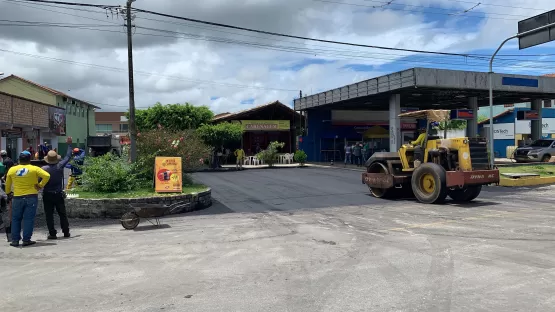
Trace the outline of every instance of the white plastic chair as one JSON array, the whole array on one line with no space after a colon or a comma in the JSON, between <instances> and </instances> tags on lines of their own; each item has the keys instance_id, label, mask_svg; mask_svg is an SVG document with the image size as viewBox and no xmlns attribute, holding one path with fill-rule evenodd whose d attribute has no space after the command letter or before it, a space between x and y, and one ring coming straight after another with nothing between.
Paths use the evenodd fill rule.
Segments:
<instances>
[{"instance_id":1,"label":"white plastic chair","mask_svg":"<svg viewBox=\"0 0 555 312\"><path fill-rule=\"evenodd\" d=\"M255 156L253 156L252 159L252 165L260 165L260 160Z\"/></svg>"},{"instance_id":2,"label":"white plastic chair","mask_svg":"<svg viewBox=\"0 0 555 312\"><path fill-rule=\"evenodd\" d=\"M288 164L292 164L293 162L294 154L288 153L289 154L285 154L284 163Z\"/></svg>"}]
</instances>

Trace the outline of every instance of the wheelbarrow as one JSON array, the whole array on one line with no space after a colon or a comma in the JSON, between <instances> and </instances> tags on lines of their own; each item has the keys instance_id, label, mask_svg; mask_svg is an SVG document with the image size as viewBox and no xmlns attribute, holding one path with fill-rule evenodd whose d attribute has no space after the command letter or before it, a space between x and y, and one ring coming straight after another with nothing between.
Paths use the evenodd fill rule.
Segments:
<instances>
[{"instance_id":1,"label":"wheelbarrow","mask_svg":"<svg viewBox=\"0 0 555 312\"><path fill-rule=\"evenodd\" d=\"M125 229L130 230L135 229L139 225L141 218L146 220L155 226L160 226L160 218L167 214L171 214L184 208L191 203L185 202L177 202L170 205L165 205L145 203L140 203L128 204L132 210L124 214L120 220L121 224Z\"/></svg>"}]
</instances>

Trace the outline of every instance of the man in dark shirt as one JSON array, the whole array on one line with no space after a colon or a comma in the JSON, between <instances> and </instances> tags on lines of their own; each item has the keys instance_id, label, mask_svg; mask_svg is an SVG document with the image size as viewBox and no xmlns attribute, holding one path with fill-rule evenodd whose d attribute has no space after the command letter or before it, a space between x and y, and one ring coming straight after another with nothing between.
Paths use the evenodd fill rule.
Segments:
<instances>
[{"instance_id":1,"label":"man in dark shirt","mask_svg":"<svg viewBox=\"0 0 555 312\"><path fill-rule=\"evenodd\" d=\"M14 164L13 160L10 158L5 150L1 150L3 151L0 151L0 156L2 159L3 164L5 168L5 174L2 176L0 176L1 177L5 177L5 175Z\"/></svg>"},{"instance_id":2,"label":"man in dark shirt","mask_svg":"<svg viewBox=\"0 0 555 312\"><path fill-rule=\"evenodd\" d=\"M41 167L50 174L50 179L43 189L43 203L46 221L49 233L48 239L57 239L57 232L54 223L54 210L55 208L60 218L60 224L65 238L70 237L69 226L65 205L64 180L64 169L66 165L70 160L72 156L72 147L71 149L72 138L68 137L66 141L67 145L67 152L65 157L62 161L60 156L54 151L49 151L44 159L47 164L48 165Z\"/></svg>"}]
</instances>

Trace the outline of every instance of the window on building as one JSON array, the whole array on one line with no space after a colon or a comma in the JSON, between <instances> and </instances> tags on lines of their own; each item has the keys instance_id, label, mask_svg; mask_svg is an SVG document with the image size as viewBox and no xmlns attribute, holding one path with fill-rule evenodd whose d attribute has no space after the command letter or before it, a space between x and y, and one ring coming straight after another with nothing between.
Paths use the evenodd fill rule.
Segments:
<instances>
[{"instance_id":1,"label":"window on building","mask_svg":"<svg viewBox=\"0 0 555 312\"><path fill-rule=\"evenodd\" d=\"M111 133L112 131L112 124L96 124L96 132L101 133Z\"/></svg>"},{"instance_id":2,"label":"window on building","mask_svg":"<svg viewBox=\"0 0 555 312\"><path fill-rule=\"evenodd\" d=\"M129 131L128 124L120 124L120 132L127 132Z\"/></svg>"}]
</instances>

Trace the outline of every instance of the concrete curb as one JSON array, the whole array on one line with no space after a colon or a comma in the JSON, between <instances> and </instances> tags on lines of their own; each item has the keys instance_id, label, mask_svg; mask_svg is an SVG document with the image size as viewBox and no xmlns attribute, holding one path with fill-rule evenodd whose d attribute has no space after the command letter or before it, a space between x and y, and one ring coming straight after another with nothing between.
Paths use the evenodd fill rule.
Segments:
<instances>
[{"instance_id":1,"label":"concrete curb","mask_svg":"<svg viewBox=\"0 0 555 312\"><path fill-rule=\"evenodd\" d=\"M499 184L500 186L509 187L535 186L555 184L555 177L521 177L523 178L515 179L505 178L501 178Z\"/></svg>"},{"instance_id":2,"label":"concrete curb","mask_svg":"<svg viewBox=\"0 0 555 312\"><path fill-rule=\"evenodd\" d=\"M499 186L510 187L533 186L546 185L555 184L555 177L526 177L528 178L511 179L505 178L501 178L500 181ZM307 164L307 166L319 168L335 169L356 171L363 172L365 171L365 169L359 168L353 168L345 167L337 166L339 167L311 164ZM522 164L525 165L539 165L537 164ZM546 164L545 162L541 164Z\"/></svg>"},{"instance_id":3,"label":"concrete curb","mask_svg":"<svg viewBox=\"0 0 555 312\"><path fill-rule=\"evenodd\" d=\"M272 166L274 167L269 167L266 165L261 165L261 166L246 168L244 166L242 170L237 170L234 166L233 168L227 167L215 169L206 169L194 171L189 171L185 173L191 173L212 172L221 172L240 171L251 170L272 169L283 169L300 168L304 168L310 166L309 164L305 164L304 166L296 165L297 166L277 165Z\"/></svg>"},{"instance_id":4,"label":"concrete curb","mask_svg":"<svg viewBox=\"0 0 555 312\"><path fill-rule=\"evenodd\" d=\"M150 204L169 205L180 202L184 204L184 208L179 211L174 212L174 214L184 213L207 208L212 205L211 188L206 189L208 190L199 193L185 194L166 196L157 196L141 198L98 199L66 198L66 207L68 218L75 218L88 219L97 218L119 218L125 213L132 210L131 206L135 204L141 205L141 203ZM37 215L45 214L42 205L42 200L39 198L39 206L37 210Z\"/></svg>"},{"instance_id":5,"label":"concrete curb","mask_svg":"<svg viewBox=\"0 0 555 312\"><path fill-rule=\"evenodd\" d=\"M305 164L305 166L310 167L323 168L334 169L347 170L365 172L367 168L363 167L355 168L348 167L344 167L340 165L336 166L319 165L315 164Z\"/></svg>"}]
</instances>

